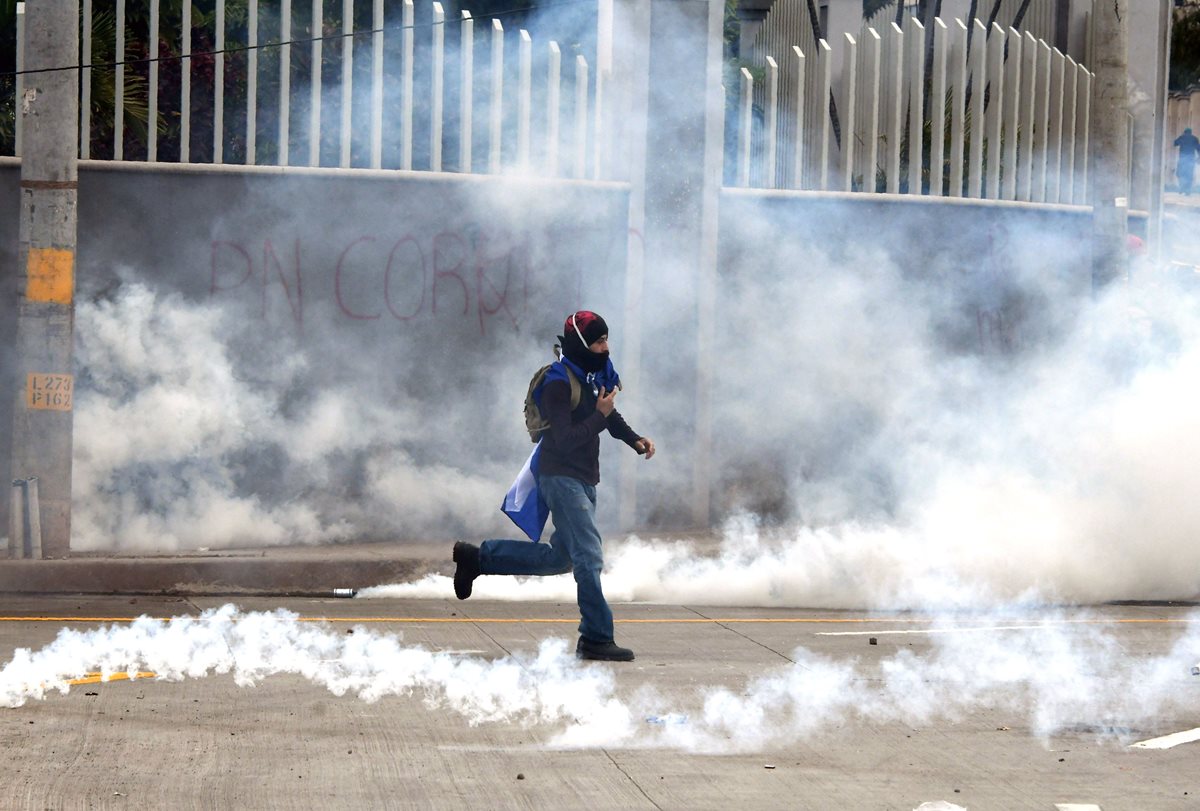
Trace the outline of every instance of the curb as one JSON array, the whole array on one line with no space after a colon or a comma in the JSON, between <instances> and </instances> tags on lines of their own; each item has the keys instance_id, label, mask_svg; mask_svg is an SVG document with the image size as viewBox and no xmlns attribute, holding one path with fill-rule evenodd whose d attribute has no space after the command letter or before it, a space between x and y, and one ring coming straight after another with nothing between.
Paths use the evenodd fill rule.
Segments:
<instances>
[{"instance_id":1,"label":"curb","mask_svg":"<svg viewBox=\"0 0 1200 811\"><path fill-rule=\"evenodd\" d=\"M264 557L213 557L204 558L153 559L89 558L52 560L0 560L0 594L152 594L175 595L264 594L293 596L332 595L336 589L356 589L408 581L434 570L443 562L413 557L393 557L378 559L315 558L283 559Z\"/></svg>"}]
</instances>

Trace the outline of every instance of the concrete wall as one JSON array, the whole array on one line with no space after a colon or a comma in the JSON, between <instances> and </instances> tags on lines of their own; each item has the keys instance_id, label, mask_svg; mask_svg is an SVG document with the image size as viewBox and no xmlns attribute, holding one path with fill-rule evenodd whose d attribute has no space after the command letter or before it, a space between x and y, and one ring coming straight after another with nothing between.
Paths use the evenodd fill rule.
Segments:
<instances>
[{"instance_id":1,"label":"concrete wall","mask_svg":"<svg viewBox=\"0 0 1200 811\"><path fill-rule=\"evenodd\" d=\"M600 310L610 322L619 369L624 320L629 191L622 185L394 173L177 168L85 163L80 170L79 259L80 354L76 422L78 528L81 547L168 551L197 545L191 529L219 545L298 541L512 534L495 508L530 445L521 430L520 403L530 372L546 360L564 314L579 306ZM881 352L895 329L917 330L940 352L973 357L1011 356L1039 343L1082 298L1088 281L1088 210L901 197L727 190L722 194L715 352L702 361L714 376L714 519L743 506L781 516L793 514L796 477L837 479L846 460L828 445L828 423L806 423L793 409L796 392L813 393L838 423L854 410L815 373L787 374L764 391L757 378L772 371L780 346L809 354L847 323ZM692 460L668 443L653 464L636 463L639 527L689 525ZM646 325L646 356L670 354L694 341L689 318L663 310L694 282L648 266L647 300L633 300L646 324L679 323L666 335ZM13 308L18 170L12 161L0 167L0 257L7 285L0 306ZM681 414L664 407L674 393L623 392L635 428L652 437L670 436ZM622 448L611 442L604 449L602 522L614 526ZM156 456L175 419L186 434L206 406L213 425L194 446ZM849 279L884 296L865 314L838 295ZM265 520L227 528L212 516L246 509ZM196 505L196 484L223 492L215 512ZM307 524L283 515L298 502L317 516ZM10 347L13 319L0 312L0 347ZM692 396L691 372L682 380L655 380ZM855 372L853 356L830 358L828 367ZM112 436L90 436L89 425L117 425ZM8 401L0 403L0 426L12 423ZM193 505L180 516L167 514L175 501ZM158 400L138 401L165 379ZM157 517L149 523L131 520L140 510Z\"/></svg>"},{"instance_id":2,"label":"concrete wall","mask_svg":"<svg viewBox=\"0 0 1200 811\"><path fill-rule=\"evenodd\" d=\"M469 481L487 475L498 487L487 503L460 505L476 518L459 520L450 501L437 514L415 518L421 505L379 505L352 520L361 535L389 537L504 527L496 506L530 446L520 416L525 384L538 365L548 362L565 314L580 306L603 312L617 338L622 327L628 191L623 185L444 175L263 169L253 171L83 162L80 169L77 295L77 452L115 460L108 470L138 479L130 489L153 510L162 505L164 472L253 495L255 508L294 499L326 501L331 515L360 496L366 456L381 465L451 471ZM89 442L85 413L136 416L155 446L170 442L170 421L178 419L184 432L207 386L219 386L210 405L244 441L202 428L195 451L176 449L175 469L147 446L135 460ZM4 308L13 308L19 169L10 161L0 171L0 261L5 271ZM306 459L286 436L303 413L316 414L323 400L337 405L331 429L345 434L320 455ZM141 411L136 397L166 378L188 394ZM89 482L86 461L76 473L76 497L117 498L118 487ZM195 367L195 348L211 347L213 376L208 382L160 354L177 353L179 365ZM99 519L79 525L88 546L121 545ZM210 453L213 463L197 473L177 470ZM13 319L4 314L2 347L10 348ZM100 342L86 327L102 323L110 330ZM11 425L11 402L3 402L0 425ZM139 289L151 290L153 302L130 296ZM245 412L246 398L263 399ZM0 354L0 373L12 365ZM0 470L9 471L6 446Z\"/></svg>"},{"instance_id":3,"label":"concrete wall","mask_svg":"<svg viewBox=\"0 0 1200 811\"><path fill-rule=\"evenodd\" d=\"M716 357L710 361L716 370L714 509L719 516L744 508L768 520L797 520L811 528L847 521L893 520L917 463L912 451L958 418L959 410L986 409L1025 383L1006 375L1059 344L1069 334L1090 294L1090 214L1083 208L1025 206L884 195L792 193L726 189L722 196L721 286Z\"/></svg>"}]
</instances>

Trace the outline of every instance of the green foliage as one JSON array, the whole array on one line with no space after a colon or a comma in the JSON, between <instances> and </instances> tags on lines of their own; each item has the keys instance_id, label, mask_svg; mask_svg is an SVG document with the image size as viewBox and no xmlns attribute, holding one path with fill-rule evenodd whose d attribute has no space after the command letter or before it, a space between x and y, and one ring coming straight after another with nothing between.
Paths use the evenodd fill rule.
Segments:
<instances>
[{"instance_id":1,"label":"green foliage","mask_svg":"<svg viewBox=\"0 0 1200 811\"><path fill-rule=\"evenodd\" d=\"M1171 54L1168 85L1170 91L1183 91L1200 81L1200 9L1193 8L1182 12L1175 18L1171 38Z\"/></svg>"},{"instance_id":2,"label":"green foliage","mask_svg":"<svg viewBox=\"0 0 1200 811\"><path fill-rule=\"evenodd\" d=\"M902 2L902 0L862 0L862 12L864 20L871 21L880 11L893 6L898 2Z\"/></svg>"},{"instance_id":3,"label":"green foliage","mask_svg":"<svg viewBox=\"0 0 1200 811\"><path fill-rule=\"evenodd\" d=\"M108 66L115 62L115 41L116 23L115 14L112 10L97 11L93 17L93 64L106 66L92 69L92 92L91 103L93 140L104 137L111 145L113 134L113 122L116 104L115 69ZM147 133L149 111L147 99L148 81L127 64L124 77L123 108L123 125L128 140L144 141ZM124 61L139 60L143 55L140 44L127 36Z\"/></svg>"},{"instance_id":4,"label":"green foliage","mask_svg":"<svg viewBox=\"0 0 1200 811\"><path fill-rule=\"evenodd\" d=\"M724 50L726 55L737 54L740 35L740 21L737 16L738 0L725 0L724 8L723 31Z\"/></svg>"},{"instance_id":5,"label":"green foliage","mask_svg":"<svg viewBox=\"0 0 1200 811\"><path fill-rule=\"evenodd\" d=\"M12 155L15 144L15 101L15 79L11 73L15 68L16 34L16 0L0 0L0 154Z\"/></svg>"}]
</instances>

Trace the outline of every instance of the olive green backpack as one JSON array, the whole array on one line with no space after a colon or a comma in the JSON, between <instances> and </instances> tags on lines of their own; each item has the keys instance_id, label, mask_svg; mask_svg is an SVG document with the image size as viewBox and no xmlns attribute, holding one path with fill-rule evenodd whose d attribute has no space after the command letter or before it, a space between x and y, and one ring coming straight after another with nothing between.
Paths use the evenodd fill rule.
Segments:
<instances>
[{"instance_id":1,"label":"olive green backpack","mask_svg":"<svg viewBox=\"0 0 1200 811\"><path fill-rule=\"evenodd\" d=\"M537 443L545 432L549 430L550 424L549 420L543 416L534 399L534 392L540 387L553 364L547 364L539 369L530 381L525 399L524 410L526 428L532 442ZM578 378L570 369L564 365L570 390L570 407L572 411L577 408L581 400L582 387ZM556 357L559 353L557 345L555 351Z\"/></svg>"}]
</instances>

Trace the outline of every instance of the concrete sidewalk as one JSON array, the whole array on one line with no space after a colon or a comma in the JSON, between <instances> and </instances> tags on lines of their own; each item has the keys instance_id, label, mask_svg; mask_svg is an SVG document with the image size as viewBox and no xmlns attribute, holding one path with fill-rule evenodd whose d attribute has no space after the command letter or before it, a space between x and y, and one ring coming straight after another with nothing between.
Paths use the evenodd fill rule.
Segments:
<instances>
[{"instance_id":1,"label":"concrete sidewalk","mask_svg":"<svg viewBox=\"0 0 1200 811\"><path fill-rule=\"evenodd\" d=\"M209 551L170 555L129 556L82 553L65 559L31 560L0 559L0 593L44 594L63 593L98 594L220 594L331 595L335 589L355 589L408 581L434 571L451 571L450 540L443 543L420 542L357 544Z\"/></svg>"},{"instance_id":2,"label":"concrete sidewalk","mask_svg":"<svg viewBox=\"0 0 1200 811\"><path fill-rule=\"evenodd\" d=\"M330 596L336 589L357 589L412 581L430 573L453 574L452 539L437 541L426 540L290 546L187 552L173 555L92 553L74 553L69 558L38 560L11 560L0 556L0 594L110 594ZM679 533L654 533L653 539L667 543L685 539L701 551L718 549L720 539L710 531ZM623 536L614 532L610 541L619 542Z\"/></svg>"}]
</instances>

